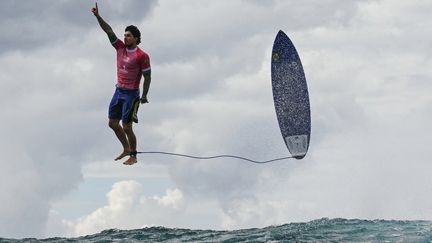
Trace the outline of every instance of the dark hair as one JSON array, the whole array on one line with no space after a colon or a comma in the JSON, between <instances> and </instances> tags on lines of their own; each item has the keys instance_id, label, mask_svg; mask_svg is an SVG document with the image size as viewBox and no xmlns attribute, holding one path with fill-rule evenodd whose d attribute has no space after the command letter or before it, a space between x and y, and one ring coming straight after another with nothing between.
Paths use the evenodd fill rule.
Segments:
<instances>
[{"instance_id":1,"label":"dark hair","mask_svg":"<svg viewBox=\"0 0 432 243\"><path fill-rule=\"evenodd\" d=\"M126 27L125 32L129 31L130 32L131 32L134 38L137 38L137 44L140 44L141 40L141 35L139 30L136 26L132 25Z\"/></svg>"}]
</instances>

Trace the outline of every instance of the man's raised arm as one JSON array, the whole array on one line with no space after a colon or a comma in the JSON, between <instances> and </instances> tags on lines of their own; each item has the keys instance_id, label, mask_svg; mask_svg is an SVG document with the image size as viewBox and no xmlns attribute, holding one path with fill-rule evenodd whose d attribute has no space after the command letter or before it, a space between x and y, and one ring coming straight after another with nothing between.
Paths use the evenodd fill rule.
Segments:
<instances>
[{"instance_id":1,"label":"man's raised arm","mask_svg":"<svg viewBox=\"0 0 432 243\"><path fill-rule=\"evenodd\" d=\"M107 34L110 41L112 43L117 40L117 38L110 25L105 22L100 15L99 16L97 1L95 7L96 8L92 8L92 12L95 16L97 19L99 24L105 33Z\"/></svg>"}]
</instances>

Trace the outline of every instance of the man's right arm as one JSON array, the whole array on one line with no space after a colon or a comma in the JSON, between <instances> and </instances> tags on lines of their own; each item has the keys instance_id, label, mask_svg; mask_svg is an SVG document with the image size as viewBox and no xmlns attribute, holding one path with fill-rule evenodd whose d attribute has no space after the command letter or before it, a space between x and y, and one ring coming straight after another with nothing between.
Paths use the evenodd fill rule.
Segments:
<instances>
[{"instance_id":1,"label":"man's right arm","mask_svg":"<svg viewBox=\"0 0 432 243\"><path fill-rule=\"evenodd\" d=\"M117 40L117 38L110 25L104 21L100 15L99 15L97 2L96 1L96 6L92 10L93 13L97 19L99 24L104 32L107 34L110 41L112 43Z\"/></svg>"}]
</instances>

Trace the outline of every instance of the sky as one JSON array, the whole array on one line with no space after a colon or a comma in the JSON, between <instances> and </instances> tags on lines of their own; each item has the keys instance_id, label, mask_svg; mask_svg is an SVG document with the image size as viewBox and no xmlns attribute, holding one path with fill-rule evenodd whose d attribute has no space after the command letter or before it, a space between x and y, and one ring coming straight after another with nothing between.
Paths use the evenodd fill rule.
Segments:
<instances>
[{"instance_id":1,"label":"sky","mask_svg":"<svg viewBox=\"0 0 432 243\"><path fill-rule=\"evenodd\" d=\"M177 0L122 1L102 0L98 2L100 14L112 27L118 36L122 36L126 25L138 25L142 35L140 47L151 56L152 82L148 96L150 102L140 107L138 124L134 125L139 151L164 151L200 155L233 154L260 160L289 156L279 131L272 99L270 75L270 61L272 44L278 31L283 30L293 41L302 60L308 83L312 117L312 137L308 155L302 160L289 160L260 165L229 159L201 161L157 155L140 155L138 165L126 166L113 160L121 151L121 146L108 126L107 111L116 81L115 51L90 11L95 1L50 0L24 1L2 0L0 4L0 50L1 110L0 145L3 151L0 161L0 237L12 238L65 236L70 237L96 233L106 229L132 229L153 226L226 230L301 222L327 217L374 219L432 220L432 166L430 153L432 109L432 86L431 1L373 0L272 1L240 0L221 1Z\"/></svg>"}]
</instances>

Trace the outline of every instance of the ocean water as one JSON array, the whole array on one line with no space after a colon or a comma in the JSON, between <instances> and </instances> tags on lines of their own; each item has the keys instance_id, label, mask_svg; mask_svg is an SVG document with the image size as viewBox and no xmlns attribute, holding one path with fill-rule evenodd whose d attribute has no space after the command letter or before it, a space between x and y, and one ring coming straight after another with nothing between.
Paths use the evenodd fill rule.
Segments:
<instances>
[{"instance_id":1,"label":"ocean water","mask_svg":"<svg viewBox=\"0 0 432 243\"><path fill-rule=\"evenodd\" d=\"M432 242L432 221L412 221L378 220L340 219L330 219L324 218L304 223L293 223L276 226L228 231L203 230L181 229L175 229L160 227L154 227L131 230L124 230L110 229L97 234L74 238L25 239L8 239L0 238L0 242L96 242L100 243L107 242Z\"/></svg>"}]
</instances>

